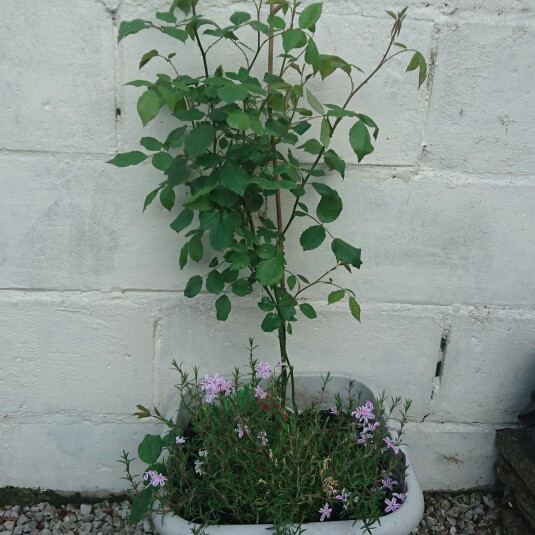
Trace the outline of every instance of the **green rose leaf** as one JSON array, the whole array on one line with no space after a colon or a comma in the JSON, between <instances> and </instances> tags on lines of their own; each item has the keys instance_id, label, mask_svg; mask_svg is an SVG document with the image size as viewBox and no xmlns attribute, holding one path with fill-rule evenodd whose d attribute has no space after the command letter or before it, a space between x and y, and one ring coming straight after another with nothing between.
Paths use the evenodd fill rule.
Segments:
<instances>
[{"instance_id":1,"label":"green rose leaf","mask_svg":"<svg viewBox=\"0 0 535 535\"><path fill-rule=\"evenodd\" d=\"M188 37L188 34L184 30L177 28L168 26L164 26L163 28L162 26L162 31L166 34L184 43L185 43Z\"/></svg>"},{"instance_id":2,"label":"green rose leaf","mask_svg":"<svg viewBox=\"0 0 535 535\"><path fill-rule=\"evenodd\" d=\"M345 173L346 165L345 161L340 158L335 151L331 150L326 151L324 158L325 163L330 170L336 170L341 176L343 178L345 177Z\"/></svg>"},{"instance_id":3,"label":"green rose leaf","mask_svg":"<svg viewBox=\"0 0 535 535\"><path fill-rule=\"evenodd\" d=\"M190 131L185 140L185 150L190 156L195 158L201 154L211 146L216 136L216 132L213 126L209 124L202 124Z\"/></svg>"},{"instance_id":4,"label":"green rose leaf","mask_svg":"<svg viewBox=\"0 0 535 535\"><path fill-rule=\"evenodd\" d=\"M320 225L314 225L305 230L302 234L300 238L300 243L304 251L312 250L320 246L324 241L326 236L326 232L324 227Z\"/></svg>"},{"instance_id":5,"label":"green rose leaf","mask_svg":"<svg viewBox=\"0 0 535 535\"><path fill-rule=\"evenodd\" d=\"M322 3L315 3L306 7L300 15L299 18L299 27L303 29L309 29L313 27L319 19L322 13Z\"/></svg>"},{"instance_id":6,"label":"green rose leaf","mask_svg":"<svg viewBox=\"0 0 535 535\"><path fill-rule=\"evenodd\" d=\"M312 185L317 192L322 196L316 210L316 214L319 220L324 223L330 223L336 220L340 214L343 208L343 204L341 199L336 191L325 184L319 183L312 183Z\"/></svg>"},{"instance_id":7,"label":"green rose leaf","mask_svg":"<svg viewBox=\"0 0 535 535\"><path fill-rule=\"evenodd\" d=\"M138 448L138 453L140 460L148 464L153 464L157 461L162 451L162 438L158 435L153 435L147 434L143 439Z\"/></svg>"},{"instance_id":8,"label":"green rose leaf","mask_svg":"<svg viewBox=\"0 0 535 535\"><path fill-rule=\"evenodd\" d=\"M192 298L199 294L202 288L203 280L200 275L196 275L191 277L188 282L184 291L184 295L189 298Z\"/></svg>"},{"instance_id":9,"label":"green rose leaf","mask_svg":"<svg viewBox=\"0 0 535 535\"><path fill-rule=\"evenodd\" d=\"M202 241L199 236L196 235L190 240L189 245L189 252L190 256L193 261L198 262L202 259L203 253L203 246Z\"/></svg>"},{"instance_id":10,"label":"green rose leaf","mask_svg":"<svg viewBox=\"0 0 535 535\"><path fill-rule=\"evenodd\" d=\"M232 243L234 238L234 229L230 222L225 218L218 223L213 226L210 230L209 236L209 240L211 245L215 250L222 251L229 247Z\"/></svg>"},{"instance_id":11,"label":"green rose leaf","mask_svg":"<svg viewBox=\"0 0 535 535\"><path fill-rule=\"evenodd\" d=\"M235 295L242 297L249 295L253 290L252 286L249 280L245 278L243 278L235 281L232 285L232 290Z\"/></svg>"},{"instance_id":12,"label":"green rose leaf","mask_svg":"<svg viewBox=\"0 0 535 535\"><path fill-rule=\"evenodd\" d=\"M306 317L310 319L314 319L318 317L315 310L311 305L307 303L304 303L299 305L299 307L301 311Z\"/></svg>"},{"instance_id":13,"label":"green rose leaf","mask_svg":"<svg viewBox=\"0 0 535 535\"><path fill-rule=\"evenodd\" d=\"M326 149L329 146L331 137L331 127L329 122L328 119L324 118L321 123L320 138L322 144Z\"/></svg>"},{"instance_id":14,"label":"green rose leaf","mask_svg":"<svg viewBox=\"0 0 535 535\"><path fill-rule=\"evenodd\" d=\"M215 303L217 320L222 321L226 321L230 313L231 309L231 302L228 296L222 295L217 299Z\"/></svg>"},{"instance_id":15,"label":"green rose leaf","mask_svg":"<svg viewBox=\"0 0 535 535\"><path fill-rule=\"evenodd\" d=\"M206 287L207 291L211 293L218 294L222 291L225 285L223 278L219 272L213 269L208 275L206 281Z\"/></svg>"},{"instance_id":16,"label":"green rose leaf","mask_svg":"<svg viewBox=\"0 0 535 535\"><path fill-rule=\"evenodd\" d=\"M249 178L245 169L237 165L228 163L222 169L220 175L220 181L223 186L242 197L249 184Z\"/></svg>"},{"instance_id":17,"label":"green rose leaf","mask_svg":"<svg viewBox=\"0 0 535 535\"><path fill-rule=\"evenodd\" d=\"M186 208L182 210L175 220L169 226L178 233L188 227L192 223L194 216L194 212L191 210Z\"/></svg>"},{"instance_id":18,"label":"green rose leaf","mask_svg":"<svg viewBox=\"0 0 535 535\"><path fill-rule=\"evenodd\" d=\"M140 19L133 19L135 20L121 22L119 29L118 36L118 43L125 37L137 33L142 30L151 26L148 21Z\"/></svg>"},{"instance_id":19,"label":"green rose leaf","mask_svg":"<svg viewBox=\"0 0 535 535\"><path fill-rule=\"evenodd\" d=\"M316 97L307 89L306 91L306 95L308 102L314 111L321 115L324 115L325 113L324 109L322 105Z\"/></svg>"},{"instance_id":20,"label":"green rose leaf","mask_svg":"<svg viewBox=\"0 0 535 535\"><path fill-rule=\"evenodd\" d=\"M230 20L233 24L237 26L249 21L251 19L251 15L247 12L238 11L234 13L230 16Z\"/></svg>"},{"instance_id":21,"label":"green rose leaf","mask_svg":"<svg viewBox=\"0 0 535 535\"><path fill-rule=\"evenodd\" d=\"M232 85L226 86L219 88L217 92L219 97L226 103L231 104L237 101L241 101L248 97L249 93L248 89L241 85L236 85Z\"/></svg>"},{"instance_id":22,"label":"green rose leaf","mask_svg":"<svg viewBox=\"0 0 535 535\"><path fill-rule=\"evenodd\" d=\"M427 68L426 61L423 55L419 52L415 52L415 53L412 57L410 62L406 70L406 72L412 71L419 68L419 89L424 82L427 76Z\"/></svg>"},{"instance_id":23,"label":"green rose leaf","mask_svg":"<svg viewBox=\"0 0 535 535\"><path fill-rule=\"evenodd\" d=\"M342 262L353 266L359 269L362 264L361 257L361 250L356 248L352 246L346 242L338 238L337 238L332 241L331 248L337 259Z\"/></svg>"},{"instance_id":24,"label":"green rose leaf","mask_svg":"<svg viewBox=\"0 0 535 535\"><path fill-rule=\"evenodd\" d=\"M379 128L377 124L369 117L367 115L361 114L357 114L358 118L363 122L370 128L374 128L374 132L373 134L374 140L376 140L379 132Z\"/></svg>"},{"instance_id":25,"label":"green rose leaf","mask_svg":"<svg viewBox=\"0 0 535 535\"><path fill-rule=\"evenodd\" d=\"M140 117L142 121L143 127L147 124L157 116L160 110L160 98L157 93L153 89L149 89L142 94L138 100L137 105L137 110Z\"/></svg>"},{"instance_id":26,"label":"green rose leaf","mask_svg":"<svg viewBox=\"0 0 535 535\"><path fill-rule=\"evenodd\" d=\"M283 50L287 53L296 48L300 48L304 47L307 43L307 38L305 33L300 29L292 29L284 32L283 35Z\"/></svg>"},{"instance_id":27,"label":"green rose leaf","mask_svg":"<svg viewBox=\"0 0 535 535\"><path fill-rule=\"evenodd\" d=\"M332 304L337 302L344 298L345 294L345 290L335 290L328 295L328 304Z\"/></svg>"},{"instance_id":28,"label":"green rose leaf","mask_svg":"<svg viewBox=\"0 0 535 535\"><path fill-rule=\"evenodd\" d=\"M242 111L230 111L227 116L227 124L232 128L244 131L250 127L250 118L248 114Z\"/></svg>"},{"instance_id":29,"label":"green rose leaf","mask_svg":"<svg viewBox=\"0 0 535 535\"><path fill-rule=\"evenodd\" d=\"M258 306L262 311L266 312L270 312L275 308L275 304L272 300L267 297L263 296L258 305Z\"/></svg>"},{"instance_id":30,"label":"green rose leaf","mask_svg":"<svg viewBox=\"0 0 535 535\"><path fill-rule=\"evenodd\" d=\"M148 150L153 151L159 151L162 147L162 143L156 139L152 137L143 137L140 141L141 145Z\"/></svg>"},{"instance_id":31,"label":"green rose leaf","mask_svg":"<svg viewBox=\"0 0 535 535\"><path fill-rule=\"evenodd\" d=\"M350 311L353 316L356 320L360 322L361 321L360 317L361 311L360 307L356 300L353 296L350 296L349 301L349 305Z\"/></svg>"},{"instance_id":32,"label":"green rose leaf","mask_svg":"<svg viewBox=\"0 0 535 535\"><path fill-rule=\"evenodd\" d=\"M261 260L256 267L256 278L263 286L272 286L279 283L282 278L284 270L283 258L278 255L274 257L266 260Z\"/></svg>"},{"instance_id":33,"label":"green rose leaf","mask_svg":"<svg viewBox=\"0 0 535 535\"><path fill-rule=\"evenodd\" d=\"M310 65L313 69L314 74L318 73L320 66L320 58L317 46L315 42L312 38L309 38L307 46L305 53L305 62Z\"/></svg>"},{"instance_id":34,"label":"green rose leaf","mask_svg":"<svg viewBox=\"0 0 535 535\"><path fill-rule=\"evenodd\" d=\"M163 207L169 211L173 208L175 200L175 194L174 189L166 185L160 192L160 201Z\"/></svg>"},{"instance_id":35,"label":"green rose leaf","mask_svg":"<svg viewBox=\"0 0 535 535\"><path fill-rule=\"evenodd\" d=\"M143 212L145 211L147 207L151 204L157 195L160 190L160 188L156 188L156 189L149 193L146 198L144 203Z\"/></svg>"},{"instance_id":36,"label":"green rose leaf","mask_svg":"<svg viewBox=\"0 0 535 535\"><path fill-rule=\"evenodd\" d=\"M281 324L281 319L277 314L273 313L268 313L264 318L261 325L261 329L265 332L272 332L277 329L278 329Z\"/></svg>"},{"instance_id":37,"label":"green rose leaf","mask_svg":"<svg viewBox=\"0 0 535 535\"><path fill-rule=\"evenodd\" d=\"M106 162L107 163L114 165L118 167L125 167L133 165L137 165L145 160L148 156L143 153L139 151L132 151L130 152L117 154L114 158Z\"/></svg>"},{"instance_id":38,"label":"green rose leaf","mask_svg":"<svg viewBox=\"0 0 535 535\"><path fill-rule=\"evenodd\" d=\"M143 55L141 61L140 59L139 67L140 69L145 65L154 57L158 56L158 51L154 49Z\"/></svg>"},{"instance_id":39,"label":"green rose leaf","mask_svg":"<svg viewBox=\"0 0 535 535\"><path fill-rule=\"evenodd\" d=\"M170 168L173 163L173 157L167 152L159 152L154 154L152 158L152 164L155 168L164 172Z\"/></svg>"},{"instance_id":40,"label":"green rose leaf","mask_svg":"<svg viewBox=\"0 0 535 535\"><path fill-rule=\"evenodd\" d=\"M349 133L349 140L352 147L358 158L359 163L366 155L371 154L374 150L368 129L366 125L363 121L360 120L354 124Z\"/></svg>"}]
</instances>

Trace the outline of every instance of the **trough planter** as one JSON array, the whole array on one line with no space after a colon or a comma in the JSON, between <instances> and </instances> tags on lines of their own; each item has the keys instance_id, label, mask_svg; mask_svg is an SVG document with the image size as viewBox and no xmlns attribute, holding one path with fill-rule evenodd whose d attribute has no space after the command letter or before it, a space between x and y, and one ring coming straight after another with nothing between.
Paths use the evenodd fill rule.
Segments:
<instances>
[{"instance_id":1,"label":"trough planter","mask_svg":"<svg viewBox=\"0 0 535 535\"><path fill-rule=\"evenodd\" d=\"M380 521L371 526L373 535L407 535L418 526L424 511L424 503L423 494L418 479L409 459L406 448L401 447L407 467L405 481L406 500L398 510L382 517ZM302 532L308 535L352 535L368 533L363 522L350 520L328 521L322 522L310 522L302 525ZM169 512L164 513L153 513L152 518L157 532L163 535L191 535L193 529L201 527ZM303 406L318 398L323 384L322 378L317 374L301 374L295 376L296 398L297 406ZM210 526L198 531L207 535L266 535L266 533L275 533L275 529L269 524L252 524L246 525L228 524L226 525ZM334 395L345 390L351 377L336 375L331 378L322 397L326 408L334 404ZM370 400L375 403L376 397L371 389L360 381L355 381L355 389L361 393L361 400ZM184 413L179 408L178 423L183 426L187 425ZM154 509L158 509L159 503L155 502ZM392 434L394 439L396 434L393 430Z\"/></svg>"}]
</instances>

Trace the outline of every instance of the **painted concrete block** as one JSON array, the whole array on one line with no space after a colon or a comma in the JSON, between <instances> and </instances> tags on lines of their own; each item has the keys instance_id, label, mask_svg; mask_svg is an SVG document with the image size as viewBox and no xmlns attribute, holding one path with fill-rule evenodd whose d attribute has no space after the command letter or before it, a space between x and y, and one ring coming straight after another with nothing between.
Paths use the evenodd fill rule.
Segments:
<instances>
[{"instance_id":1,"label":"painted concrete block","mask_svg":"<svg viewBox=\"0 0 535 535\"><path fill-rule=\"evenodd\" d=\"M424 139L424 162L438 168L473 173L499 174L512 178L523 175L531 175L535 164L535 156L532 149L532 124L535 118L535 108L531 89L532 81L535 75L535 66L524 59L530 55L535 37L534 26L524 21L513 24L499 24L496 19L487 24L451 23L441 28L438 39L438 51L428 118Z\"/></svg>"},{"instance_id":2,"label":"painted concrete block","mask_svg":"<svg viewBox=\"0 0 535 535\"><path fill-rule=\"evenodd\" d=\"M45 3L36 3L26 10L16 3L5 4L3 16L5 22L0 33L0 77L3 81L0 90L0 122L3 126L0 132L0 148L13 150L100 153L113 153L115 149L115 106L114 41L112 19L102 4L96 1L77 2L69 8L60 0L52 0Z\"/></svg>"},{"instance_id":3,"label":"painted concrete block","mask_svg":"<svg viewBox=\"0 0 535 535\"><path fill-rule=\"evenodd\" d=\"M131 452L131 457L137 457L137 447L146 433L155 433L160 432L154 425L131 421L127 422L99 423L84 421L61 422L59 421L10 424L4 420L0 424L0 463L3 468L0 477L0 486L9 485L23 487L85 492L129 490L128 483L120 478L124 476L122 465L116 461L124 450ZM140 473L141 464L137 461L133 463L134 474Z\"/></svg>"},{"instance_id":4,"label":"painted concrete block","mask_svg":"<svg viewBox=\"0 0 535 535\"><path fill-rule=\"evenodd\" d=\"M34 414L75 414L80 420L87 414L132 414L137 403L150 403L152 396L153 322L150 313L142 306L129 303L119 296L105 301L80 294L64 295L60 293L53 297L39 293L4 292L0 300L2 364L2 375L0 379L0 405L3 413Z\"/></svg>"},{"instance_id":5,"label":"painted concrete block","mask_svg":"<svg viewBox=\"0 0 535 535\"><path fill-rule=\"evenodd\" d=\"M494 485L496 479L494 467L497 457L497 451L495 445L495 428L488 426L452 424L437 424L431 423L412 423L407 425L404 441L408 446L409 455L424 490L454 490Z\"/></svg>"},{"instance_id":6,"label":"painted concrete block","mask_svg":"<svg viewBox=\"0 0 535 535\"><path fill-rule=\"evenodd\" d=\"M364 306L362 325L350 315L346 304L326 306L320 304L316 306L318 319L312 320L303 317L294 327L294 334L288 338L289 355L300 372L342 373L366 382L379 392L385 390L388 395L405 397L413 399L412 418L419 419L429 412L431 391L437 354L442 332L436 310L397 306ZM157 398L165 409L175 396L172 387L178 381L178 375L170 370L170 364L173 359L184 364L186 371L199 365L201 374L231 373L236 365L244 365L248 362L247 339L252 336L259 346L254 357L261 361L268 361L273 367L279 359L276 333L268 334L261 332L260 325L264 314L255 306L248 307L238 297L234 301L235 308L226 323L216 321L213 303L215 299L207 298L188 300L181 298L174 306L168 305L162 311L161 345L157 359L159 377Z\"/></svg>"},{"instance_id":7,"label":"painted concrete block","mask_svg":"<svg viewBox=\"0 0 535 535\"><path fill-rule=\"evenodd\" d=\"M535 330L535 314L531 311L510 310L491 307L470 307L456 312L451 319L451 329L444 361L441 383L433 399L431 417L434 421L467 422L501 424L517 422L517 414L529 401L530 392L535 389L535 343L533 334Z\"/></svg>"}]
</instances>

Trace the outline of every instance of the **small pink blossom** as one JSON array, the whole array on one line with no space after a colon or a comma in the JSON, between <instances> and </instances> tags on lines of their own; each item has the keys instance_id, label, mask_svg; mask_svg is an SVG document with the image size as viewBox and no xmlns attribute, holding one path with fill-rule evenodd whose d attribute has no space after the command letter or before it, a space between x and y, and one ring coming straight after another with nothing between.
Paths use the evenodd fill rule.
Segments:
<instances>
[{"instance_id":1,"label":"small pink blossom","mask_svg":"<svg viewBox=\"0 0 535 535\"><path fill-rule=\"evenodd\" d=\"M265 399L267 395L267 393L259 384L256 388L255 386L254 393L255 397L261 399Z\"/></svg>"},{"instance_id":2,"label":"small pink blossom","mask_svg":"<svg viewBox=\"0 0 535 535\"><path fill-rule=\"evenodd\" d=\"M157 472L153 470L149 471L148 471L143 474L143 480L146 481L150 478L152 480L157 474Z\"/></svg>"},{"instance_id":3,"label":"small pink blossom","mask_svg":"<svg viewBox=\"0 0 535 535\"><path fill-rule=\"evenodd\" d=\"M338 414L338 412L337 408L333 406L333 407L330 408L329 411L330 414L334 415Z\"/></svg>"},{"instance_id":4,"label":"small pink blossom","mask_svg":"<svg viewBox=\"0 0 535 535\"><path fill-rule=\"evenodd\" d=\"M238 434L238 438L242 439L245 433L249 434L249 429L247 425L242 426L241 424L237 424L235 431Z\"/></svg>"},{"instance_id":5,"label":"small pink blossom","mask_svg":"<svg viewBox=\"0 0 535 535\"><path fill-rule=\"evenodd\" d=\"M384 501L387 506L385 509L386 514L387 513L394 512L401 507L401 504L397 503L397 501L396 497L392 497L392 500L385 499Z\"/></svg>"},{"instance_id":6,"label":"small pink blossom","mask_svg":"<svg viewBox=\"0 0 535 535\"><path fill-rule=\"evenodd\" d=\"M389 438L391 437L386 437L384 440L387 446L387 448L392 449L392 451L396 454L398 454L399 450L399 447Z\"/></svg>"},{"instance_id":7,"label":"small pink blossom","mask_svg":"<svg viewBox=\"0 0 535 535\"><path fill-rule=\"evenodd\" d=\"M269 441L267 437L267 435L265 431L261 431L257 437L261 442L262 442L263 446L267 446L267 445Z\"/></svg>"},{"instance_id":8,"label":"small pink blossom","mask_svg":"<svg viewBox=\"0 0 535 535\"><path fill-rule=\"evenodd\" d=\"M327 517L327 519L330 518L332 512L332 508L330 508L328 503L324 503L326 504L321 508L320 507L319 511L321 514L320 521L323 522Z\"/></svg>"},{"instance_id":9,"label":"small pink blossom","mask_svg":"<svg viewBox=\"0 0 535 535\"><path fill-rule=\"evenodd\" d=\"M162 474L157 474L152 477L150 484L154 486L155 487L159 485L164 486L167 480L167 478Z\"/></svg>"},{"instance_id":10,"label":"small pink blossom","mask_svg":"<svg viewBox=\"0 0 535 535\"><path fill-rule=\"evenodd\" d=\"M207 457L208 455L208 451L206 450L200 450L198 453L200 457Z\"/></svg>"},{"instance_id":11,"label":"small pink blossom","mask_svg":"<svg viewBox=\"0 0 535 535\"><path fill-rule=\"evenodd\" d=\"M368 425L369 420L375 420L375 416L373 413L373 405L371 402L367 401L365 405L359 406L350 414L358 420Z\"/></svg>"},{"instance_id":12,"label":"small pink blossom","mask_svg":"<svg viewBox=\"0 0 535 535\"><path fill-rule=\"evenodd\" d=\"M268 379L271 375L272 374L271 369L268 362L261 362L257 365L256 369L256 373L264 379Z\"/></svg>"},{"instance_id":13,"label":"small pink blossom","mask_svg":"<svg viewBox=\"0 0 535 535\"><path fill-rule=\"evenodd\" d=\"M398 499L399 499L401 503L405 502L406 498L406 493L393 493L393 496Z\"/></svg>"},{"instance_id":14,"label":"small pink blossom","mask_svg":"<svg viewBox=\"0 0 535 535\"><path fill-rule=\"evenodd\" d=\"M195 471L198 475L202 475L202 471L201 468L204 463L204 462L199 460L195 460L194 464L195 466Z\"/></svg>"},{"instance_id":15,"label":"small pink blossom","mask_svg":"<svg viewBox=\"0 0 535 535\"><path fill-rule=\"evenodd\" d=\"M393 490L393 486L397 485L398 483L397 481L393 480L389 477L387 477L381 480L384 487L390 489L388 490Z\"/></svg>"},{"instance_id":16,"label":"small pink blossom","mask_svg":"<svg viewBox=\"0 0 535 535\"><path fill-rule=\"evenodd\" d=\"M286 363L279 361L276 365L274 369L275 373L281 373L286 366Z\"/></svg>"},{"instance_id":17,"label":"small pink blossom","mask_svg":"<svg viewBox=\"0 0 535 535\"><path fill-rule=\"evenodd\" d=\"M176 437L176 443L177 445L181 445L185 443L186 442L186 438L182 436L178 437Z\"/></svg>"},{"instance_id":18,"label":"small pink blossom","mask_svg":"<svg viewBox=\"0 0 535 535\"><path fill-rule=\"evenodd\" d=\"M334 497L337 499L342 501L347 502L347 501L349 497L349 493L345 490L347 489L343 489L342 493Z\"/></svg>"}]
</instances>

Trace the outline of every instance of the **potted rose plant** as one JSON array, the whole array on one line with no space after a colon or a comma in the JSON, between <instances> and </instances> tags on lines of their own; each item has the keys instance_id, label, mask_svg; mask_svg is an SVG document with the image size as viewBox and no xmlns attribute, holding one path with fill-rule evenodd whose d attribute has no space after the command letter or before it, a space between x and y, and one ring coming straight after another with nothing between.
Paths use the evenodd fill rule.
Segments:
<instances>
[{"instance_id":1,"label":"potted rose plant","mask_svg":"<svg viewBox=\"0 0 535 535\"><path fill-rule=\"evenodd\" d=\"M407 12L387 12L393 21L386 47L375 68L367 74L341 57L319 51L314 37L322 12L321 2L303 6L296 0L251 0L251 12L235 11L225 27L199 14L198 0L174 0L168 12L157 12L154 21L138 19L121 23L118 40L146 29L156 29L178 43L193 42L197 45L202 75L181 73L179 55L150 50L141 57L140 68L150 61L163 61L170 73L158 75L155 81L135 80L130 85L144 88L136 106L144 126L166 108L179 124L162 139L142 137L144 150L118 154L109 162L120 167L139 164L150 158L154 167L163 173L163 180L145 199L144 210L157 198L169 212L178 203L182 206L170 227L187 238L180 252L180 268L190 261L199 263L210 250L207 272L190 277L183 294L192 299L204 289L214 296L217 321L227 321L235 298L258 294L262 331L277 333L279 350L278 363L256 362L251 339L248 371L236 369L232 375L201 378L197 369L191 375L178 364L180 402L178 415L169 416L139 405L139 418L154 417L168 428L163 435L146 435L137 453L148 466L139 482L131 473L129 455L122 453L127 477L137 492L131 512L134 523L150 510L161 533L212 533L214 523L218 533L263 533L269 525L278 533L313 532L336 519L338 533L357 533L374 528L385 534L410 533L422 515L421 489L399 443L409 404L375 395L367 386L344 377L302 376L295 372L287 343L299 318L316 319L315 308L301 299L309 287L328 286L328 304L347 299L350 313L360 322L360 308L353 291L334 282L335 271L361 268L361 250L333 235L327 227L342 213L343 201L333 185L332 172L344 178L346 163L329 144L342 120L353 121L348 140L359 162L373 151L379 128L369 116L350 108L354 97L386 63L402 53L412 53L407 71L419 70L419 86L426 79L426 63L422 54L397 41ZM286 254L296 218L311 222L298 238L304 252L315 250L328 240L333 260L331 268L310 278L289 268ZM310 81L337 73L347 75L349 90L344 103L323 103L309 90ZM210 60L210 51L219 44L237 49L243 58L243 65L214 66ZM266 52L269 70L258 75L258 61ZM398 414L398 428L392 429L394 413Z\"/></svg>"}]
</instances>

